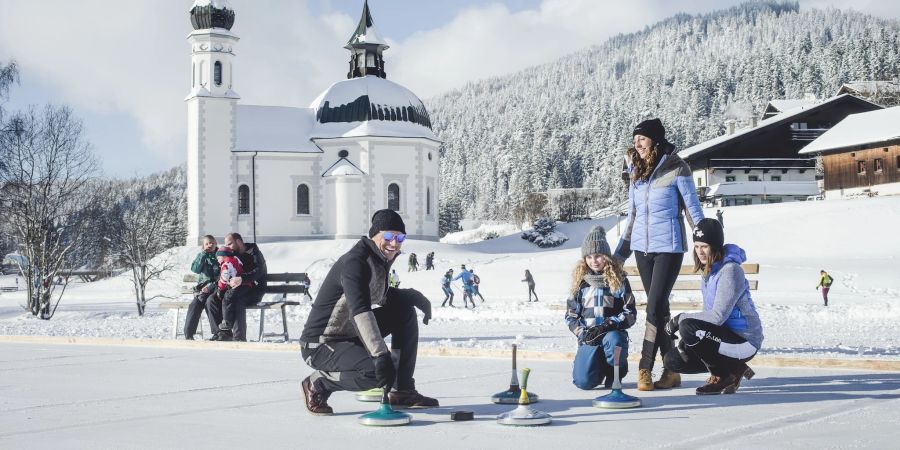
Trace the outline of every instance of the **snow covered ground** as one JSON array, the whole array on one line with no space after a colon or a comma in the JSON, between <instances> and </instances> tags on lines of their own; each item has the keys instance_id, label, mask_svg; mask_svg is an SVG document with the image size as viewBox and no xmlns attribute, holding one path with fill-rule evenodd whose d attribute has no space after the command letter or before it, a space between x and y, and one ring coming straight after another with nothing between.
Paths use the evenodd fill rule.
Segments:
<instances>
[{"instance_id":1,"label":"snow covered ground","mask_svg":"<svg viewBox=\"0 0 900 450\"><path fill-rule=\"evenodd\" d=\"M900 196L724 208L726 240L744 247L751 262L760 263L759 289L753 294L766 330L761 355L771 356L900 359L900 345L897 338L900 313L900 241L893 236L900 227ZM587 230L597 222L606 226L612 247L619 238L615 218L560 225L559 229L571 239L559 249L541 249L521 239L518 233L486 241L464 244L453 244L471 240L472 232L448 237L445 242L407 241L403 248L406 253L415 252L423 264L425 253L435 251L437 271L407 272L406 254L394 265L401 279L401 286L421 289L433 302L435 319L421 330L423 346L475 349L505 349L514 341L524 350L569 352L575 344L563 321L563 307L574 262L578 259L581 240ZM150 307L144 317L137 316L127 275L110 279L70 285L55 317L49 321L38 320L22 311L23 292L0 293L0 334L171 339L173 313ZM262 244L271 272L306 271L314 281L323 279L334 259L355 243L351 240ZM487 301L474 310L463 309L459 284L454 307L441 308L440 276L450 267L458 273L460 263L474 269L482 280L481 290ZM198 249L185 247L171 250L183 267L150 286L153 293L179 298L180 279ZM820 269L826 269L836 280L830 295L830 307L824 308L815 287ZM310 307L305 299L302 305L288 312L292 336L297 337ZM540 302L528 304L523 270L530 269L536 280ZM696 292L675 292L672 303L699 299ZM644 330L641 316L630 332L632 342L639 342ZM0 276L0 286L15 286L14 276ZM280 326L273 313L268 326ZM255 312L251 311L250 324L255 323ZM495 227L498 232L509 228Z\"/></svg>"},{"instance_id":2,"label":"snow covered ground","mask_svg":"<svg viewBox=\"0 0 900 450\"><path fill-rule=\"evenodd\" d=\"M377 429L357 425L357 416L372 411L374 404L357 402L351 393L335 393L329 401L337 413L331 417L310 416L302 405L297 381L309 371L294 351L227 351L212 342L181 348L23 344L0 342L0 449L37 449L304 448L341 449L515 449L575 447L631 449L644 448L716 449L729 448L896 448L900 435L897 410L900 405L900 377L899 373L764 367L734 395L699 397L692 392L706 377L699 375L686 376L681 389L638 393L632 381L625 383L625 390L642 398L642 408L616 411L593 408L590 401L607 390L581 391L571 386L569 362L519 360L520 366L532 368L528 389L541 397L533 407L551 414L554 422L548 427L514 428L497 425L494 417L513 408L488 402L491 395L508 387L509 360L493 359L420 358L416 375L418 388L440 400L442 408L410 411L413 423L406 427ZM450 422L449 412L457 409L473 410L475 421Z\"/></svg>"}]
</instances>

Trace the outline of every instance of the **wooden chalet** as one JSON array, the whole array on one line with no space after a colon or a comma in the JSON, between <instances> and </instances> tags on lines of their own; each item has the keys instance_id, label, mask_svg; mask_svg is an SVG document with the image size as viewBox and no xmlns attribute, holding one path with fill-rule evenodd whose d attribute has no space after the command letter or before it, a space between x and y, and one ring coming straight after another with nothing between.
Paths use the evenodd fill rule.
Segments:
<instances>
[{"instance_id":1,"label":"wooden chalet","mask_svg":"<svg viewBox=\"0 0 900 450\"><path fill-rule=\"evenodd\" d=\"M881 106L848 94L844 94L823 100L800 105L765 118L753 126L738 130L682 150L678 154L690 165L701 199L711 206L730 206L803 200L821 193L816 178L816 156L800 154L800 150L850 115L882 109Z\"/></svg>"},{"instance_id":2,"label":"wooden chalet","mask_svg":"<svg viewBox=\"0 0 900 450\"><path fill-rule=\"evenodd\" d=\"M801 150L800 154L806 156L822 156L824 170L824 188L826 198L838 198L846 196L900 194L900 106L885 109L851 115Z\"/></svg>"}]
</instances>

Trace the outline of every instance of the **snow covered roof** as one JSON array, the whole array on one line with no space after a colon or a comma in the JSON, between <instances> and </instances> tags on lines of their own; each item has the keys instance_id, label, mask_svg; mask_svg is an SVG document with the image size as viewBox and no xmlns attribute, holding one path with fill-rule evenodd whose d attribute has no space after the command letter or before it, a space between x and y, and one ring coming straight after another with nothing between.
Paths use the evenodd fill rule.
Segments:
<instances>
[{"instance_id":1,"label":"snow covered roof","mask_svg":"<svg viewBox=\"0 0 900 450\"><path fill-rule=\"evenodd\" d=\"M320 153L321 151L309 138L314 125L314 113L312 109L304 108L269 106L237 105L236 130L237 137L234 152L243 152L259 151L270 152Z\"/></svg>"},{"instance_id":2,"label":"snow covered roof","mask_svg":"<svg viewBox=\"0 0 900 450\"><path fill-rule=\"evenodd\" d=\"M765 195L787 195L802 196L815 195L819 194L819 190L816 181L799 182L779 181L749 181L745 182L728 182L711 185L707 195L711 197L716 196Z\"/></svg>"},{"instance_id":3,"label":"snow covered roof","mask_svg":"<svg viewBox=\"0 0 900 450\"><path fill-rule=\"evenodd\" d=\"M227 0L194 0L192 7L200 7L204 6L211 5L215 8L220 9L228 9L233 10L233 9Z\"/></svg>"},{"instance_id":4,"label":"snow covered roof","mask_svg":"<svg viewBox=\"0 0 900 450\"><path fill-rule=\"evenodd\" d=\"M438 140L431 129L430 118L424 105L414 93L397 83L372 75L338 81L320 94L309 106L315 110L316 127L311 137L315 138L361 136L380 136L423 137L429 139Z\"/></svg>"},{"instance_id":5,"label":"snow covered roof","mask_svg":"<svg viewBox=\"0 0 900 450\"><path fill-rule=\"evenodd\" d=\"M686 160L690 158L698 156L715 147L732 140L743 138L769 127L783 124L791 121L799 116L813 112L829 104L846 98L870 104L878 108L882 107L849 94L842 94L833 97L797 107L760 121L756 127L750 127L739 130L732 134L723 135L684 149L678 152L679 156Z\"/></svg>"},{"instance_id":6,"label":"snow covered roof","mask_svg":"<svg viewBox=\"0 0 900 450\"><path fill-rule=\"evenodd\" d=\"M852 81L848 83L844 83L838 90L838 94L855 92L868 94L883 93L900 93L900 81L895 80L881 81L866 80L864 81Z\"/></svg>"},{"instance_id":7,"label":"snow covered roof","mask_svg":"<svg viewBox=\"0 0 900 450\"><path fill-rule=\"evenodd\" d=\"M890 141L900 139L900 107L893 107L884 109L850 115L845 119L800 150L799 154L809 154L832 151L851 147Z\"/></svg>"},{"instance_id":8,"label":"snow covered roof","mask_svg":"<svg viewBox=\"0 0 900 450\"><path fill-rule=\"evenodd\" d=\"M777 99L769 102L767 110L771 109L776 111L783 112L796 108L816 103L816 99Z\"/></svg>"},{"instance_id":9,"label":"snow covered roof","mask_svg":"<svg viewBox=\"0 0 900 450\"><path fill-rule=\"evenodd\" d=\"M353 34L344 48L351 49L354 45L365 44L379 45L383 50L389 48L385 40L376 29L366 0L359 23Z\"/></svg>"},{"instance_id":10,"label":"snow covered roof","mask_svg":"<svg viewBox=\"0 0 900 450\"><path fill-rule=\"evenodd\" d=\"M343 157L342 157L323 172L322 177L355 175L365 175L365 173L350 161Z\"/></svg>"}]
</instances>

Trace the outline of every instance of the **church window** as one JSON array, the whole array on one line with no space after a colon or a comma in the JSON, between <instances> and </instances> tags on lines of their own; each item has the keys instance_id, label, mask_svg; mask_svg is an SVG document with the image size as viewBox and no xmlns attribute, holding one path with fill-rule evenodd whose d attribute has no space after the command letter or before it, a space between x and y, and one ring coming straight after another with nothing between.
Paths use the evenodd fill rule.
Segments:
<instances>
[{"instance_id":1,"label":"church window","mask_svg":"<svg viewBox=\"0 0 900 450\"><path fill-rule=\"evenodd\" d=\"M221 86L222 82L222 66L220 61L216 61L214 65L214 82L216 86Z\"/></svg>"},{"instance_id":2,"label":"church window","mask_svg":"<svg viewBox=\"0 0 900 450\"><path fill-rule=\"evenodd\" d=\"M310 215L310 207L309 188L306 184L302 184L297 187L297 209L296 211L297 215Z\"/></svg>"},{"instance_id":3,"label":"church window","mask_svg":"<svg viewBox=\"0 0 900 450\"><path fill-rule=\"evenodd\" d=\"M395 183L391 183L388 187L387 203L388 209L395 211L400 211L400 187Z\"/></svg>"},{"instance_id":4,"label":"church window","mask_svg":"<svg viewBox=\"0 0 900 450\"><path fill-rule=\"evenodd\" d=\"M238 215L245 215L250 213L250 202L249 187L246 185L240 185L238 189Z\"/></svg>"},{"instance_id":5,"label":"church window","mask_svg":"<svg viewBox=\"0 0 900 450\"><path fill-rule=\"evenodd\" d=\"M426 215L431 215L431 202L432 204L431 190L429 186L427 189L426 187Z\"/></svg>"}]
</instances>

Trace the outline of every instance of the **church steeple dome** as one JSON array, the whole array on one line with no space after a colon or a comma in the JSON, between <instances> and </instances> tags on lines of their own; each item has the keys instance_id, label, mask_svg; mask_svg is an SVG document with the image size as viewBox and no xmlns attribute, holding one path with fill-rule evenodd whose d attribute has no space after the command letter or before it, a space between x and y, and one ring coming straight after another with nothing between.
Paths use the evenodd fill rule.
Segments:
<instances>
[{"instance_id":1,"label":"church steeple dome","mask_svg":"<svg viewBox=\"0 0 900 450\"><path fill-rule=\"evenodd\" d=\"M344 48L351 51L350 69L346 78L355 78L370 75L386 78L384 67L383 51L389 47L376 29L366 0L365 0L361 17L358 25L350 39Z\"/></svg>"},{"instance_id":2,"label":"church steeple dome","mask_svg":"<svg viewBox=\"0 0 900 450\"><path fill-rule=\"evenodd\" d=\"M227 0L195 0L190 11L190 18L192 26L196 30L215 28L221 28L230 30L234 23L235 17L234 9L230 5Z\"/></svg>"}]
</instances>

